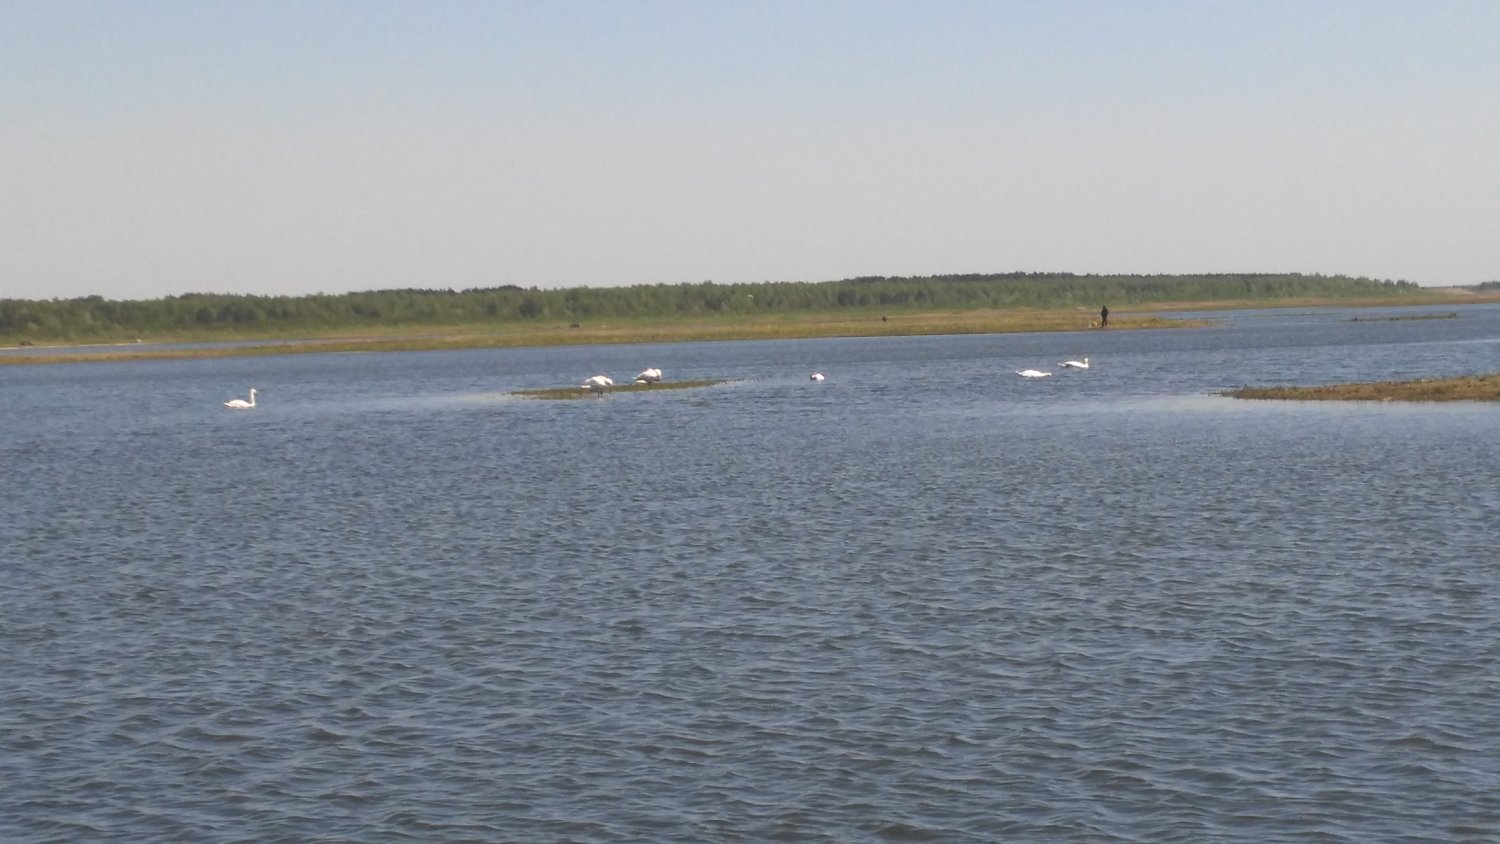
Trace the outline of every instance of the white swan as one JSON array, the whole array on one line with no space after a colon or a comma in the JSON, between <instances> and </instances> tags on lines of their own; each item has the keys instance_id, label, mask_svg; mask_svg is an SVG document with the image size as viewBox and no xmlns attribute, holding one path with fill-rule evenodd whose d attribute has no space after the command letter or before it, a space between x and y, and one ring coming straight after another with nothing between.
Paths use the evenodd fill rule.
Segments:
<instances>
[{"instance_id":1,"label":"white swan","mask_svg":"<svg viewBox=\"0 0 1500 844\"><path fill-rule=\"evenodd\" d=\"M1077 360L1070 360L1062 362L1058 365L1065 368L1090 369L1089 358L1085 356L1081 361Z\"/></svg>"},{"instance_id":2,"label":"white swan","mask_svg":"<svg viewBox=\"0 0 1500 844\"><path fill-rule=\"evenodd\" d=\"M824 381L825 377L821 372L815 372L810 375L810 380L815 382L819 382Z\"/></svg>"},{"instance_id":3,"label":"white swan","mask_svg":"<svg viewBox=\"0 0 1500 844\"><path fill-rule=\"evenodd\" d=\"M1049 377L1054 373L1045 371L1041 371L1033 369L1017 370L1016 374L1022 377L1031 379Z\"/></svg>"},{"instance_id":4,"label":"white swan","mask_svg":"<svg viewBox=\"0 0 1500 844\"><path fill-rule=\"evenodd\" d=\"M225 407L235 409L248 409L256 407L256 389L252 388L249 391L249 400L239 399L234 399L223 403Z\"/></svg>"},{"instance_id":5,"label":"white swan","mask_svg":"<svg viewBox=\"0 0 1500 844\"><path fill-rule=\"evenodd\" d=\"M581 385L581 389L589 390L596 393L602 393L615 384L608 376L602 375L595 375L590 377Z\"/></svg>"},{"instance_id":6,"label":"white swan","mask_svg":"<svg viewBox=\"0 0 1500 844\"><path fill-rule=\"evenodd\" d=\"M644 370L635 376L634 382L640 384L652 384L661 382L663 377L662 370L658 368L649 368Z\"/></svg>"}]
</instances>

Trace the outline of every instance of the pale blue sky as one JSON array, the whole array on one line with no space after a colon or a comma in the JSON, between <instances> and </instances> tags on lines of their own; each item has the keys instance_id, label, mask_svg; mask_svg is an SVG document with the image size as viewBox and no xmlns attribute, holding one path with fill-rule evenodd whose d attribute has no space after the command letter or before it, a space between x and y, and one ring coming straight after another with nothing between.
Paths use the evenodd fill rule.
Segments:
<instances>
[{"instance_id":1,"label":"pale blue sky","mask_svg":"<svg viewBox=\"0 0 1500 844\"><path fill-rule=\"evenodd\" d=\"M0 0L0 297L150 298L185 292L293 294L401 287L594 286L646 283L825 280L856 276L1053 270L1106 273L1291 271L1356 274L1442 285L1500 279L1500 10L1497 0L1341 0L785 2L500 2Z\"/></svg>"}]
</instances>

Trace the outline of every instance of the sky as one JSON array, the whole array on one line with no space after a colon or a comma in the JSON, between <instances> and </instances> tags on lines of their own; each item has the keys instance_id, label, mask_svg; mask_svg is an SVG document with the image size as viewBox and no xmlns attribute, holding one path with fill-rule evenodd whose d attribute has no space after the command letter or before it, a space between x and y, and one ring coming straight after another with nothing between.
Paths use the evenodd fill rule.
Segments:
<instances>
[{"instance_id":1,"label":"sky","mask_svg":"<svg viewBox=\"0 0 1500 844\"><path fill-rule=\"evenodd\" d=\"M1380 0L744 0L422 0L0 0L0 298L151 298L195 292L295 295L395 288L571 287L696 282L823 281L857 276L1036 271L1091 273L1309 272L1407 280L1434 287L1500 279L1500 0Z\"/></svg>"}]
</instances>

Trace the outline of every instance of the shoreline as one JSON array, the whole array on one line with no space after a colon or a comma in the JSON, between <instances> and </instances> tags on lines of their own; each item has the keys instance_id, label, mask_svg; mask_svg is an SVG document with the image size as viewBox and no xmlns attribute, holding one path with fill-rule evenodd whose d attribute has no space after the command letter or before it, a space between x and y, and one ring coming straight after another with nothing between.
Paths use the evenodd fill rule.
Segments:
<instances>
[{"instance_id":1,"label":"shoreline","mask_svg":"<svg viewBox=\"0 0 1500 844\"><path fill-rule=\"evenodd\" d=\"M1092 308L879 312L828 312L735 316L715 318L621 319L535 325L416 325L285 335L206 336L189 334L166 334L143 340L92 340L87 342L1 347L0 366L10 365L219 358L313 353L419 351L584 345L969 334L1138 330L1205 327L1217 324L1213 319L1182 319L1166 316L1182 312L1314 308L1421 307L1497 303L1500 296L1452 295L1344 300L1319 298L1174 302L1115 308L1108 328L1097 328ZM180 344L191 348L160 348Z\"/></svg>"},{"instance_id":2,"label":"shoreline","mask_svg":"<svg viewBox=\"0 0 1500 844\"><path fill-rule=\"evenodd\" d=\"M1169 318L1141 312L1114 315L1109 328L1091 328L1088 314L1077 311L1001 311L979 310L848 316L821 314L783 316L779 318L663 321L602 321L574 326L561 324L504 329L468 326L418 326L374 334L215 339L175 337L153 339L147 343L97 343L27 347L25 352L0 355L0 365L191 359L318 353L420 351L586 345L813 339L822 338L1131 330L1205 327L1213 321ZM162 345L199 343L205 346L165 349Z\"/></svg>"}]
</instances>

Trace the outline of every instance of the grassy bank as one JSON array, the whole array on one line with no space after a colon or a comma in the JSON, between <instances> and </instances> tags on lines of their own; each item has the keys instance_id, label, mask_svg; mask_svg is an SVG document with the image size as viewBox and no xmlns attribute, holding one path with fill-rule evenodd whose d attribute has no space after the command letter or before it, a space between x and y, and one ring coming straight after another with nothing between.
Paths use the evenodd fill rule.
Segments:
<instances>
[{"instance_id":1,"label":"grassy bank","mask_svg":"<svg viewBox=\"0 0 1500 844\"><path fill-rule=\"evenodd\" d=\"M1093 314L1076 310L1016 310L1011 309L887 314L820 313L669 320L610 320L586 323L515 326L404 326L356 336L325 335L275 338L260 343L249 337L246 346L162 350L149 344L226 341L227 337L150 337L150 343L93 347L50 354L44 351L0 357L0 365L138 360L186 359L310 353L411 351L572 345L662 343L732 340L754 340L1061 331L1088 330ZM1114 312L1108 331L1201 326L1207 322L1163 318L1147 312Z\"/></svg>"},{"instance_id":2,"label":"grassy bank","mask_svg":"<svg viewBox=\"0 0 1500 844\"><path fill-rule=\"evenodd\" d=\"M142 336L142 343L122 342L111 345L39 344L38 349L23 355L0 355L0 365L50 363L206 358L334 352L373 352L572 345L927 335L1074 331L1090 329L1098 313L1093 309L1072 307L1045 309L1018 308L916 311L877 309L820 311L768 314L728 314L705 317L621 318L566 322L383 325L301 332L265 332L221 330ZM1414 293L1365 299L1317 298L1193 301L1115 306L1108 331L1205 326L1212 321L1171 319L1161 316L1174 312L1252 309L1387 307L1500 302L1500 294L1424 290ZM232 343L242 343L233 347L162 349L161 344ZM47 353L47 346L70 349L65 353Z\"/></svg>"},{"instance_id":3,"label":"grassy bank","mask_svg":"<svg viewBox=\"0 0 1500 844\"><path fill-rule=\"evenodd\" d=\"M1323 386L1291 386L1260 388L1241 388L1224 392L1223 395L1244 399L1375 401L1500 401L1500 372L1486 375L1456 377L1452 378L1360 383Z\"/></svg>"}]
</instances>

